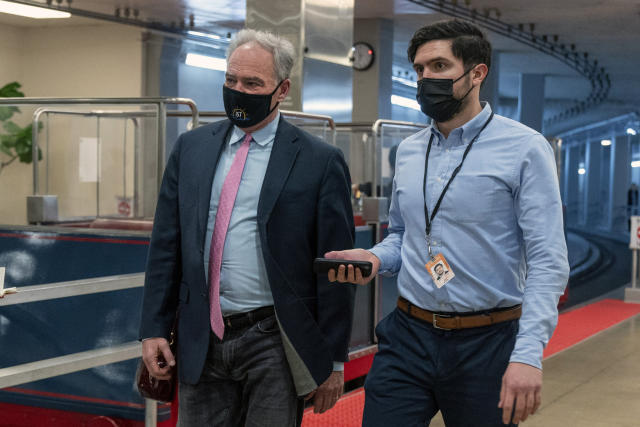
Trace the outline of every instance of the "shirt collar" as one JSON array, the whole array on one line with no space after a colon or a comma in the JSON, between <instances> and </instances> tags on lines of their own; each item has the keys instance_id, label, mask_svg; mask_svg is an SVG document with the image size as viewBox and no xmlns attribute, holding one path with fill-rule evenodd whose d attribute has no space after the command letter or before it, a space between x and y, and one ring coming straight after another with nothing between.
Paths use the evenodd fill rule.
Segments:
<instances>
[{"instance_id":1,"label":"shirt collar","mask_svg":"<svg viewBox=\"0 0 640 427\"><path fill-rule=\"evenodd\" d=\"M452 130L449 135L449 138L453 137L464 145L468 144L478 133L491 114L492 110L488 102L482 101L481 103L482 109L480 113L460 127ZM438 144L446 139L444 137L437 127L436 123L431 119L431 127L432 131L436 136Z\"/></svg>"},{"instance_id":2,"label":"shirt collar","mask_svg":"<svg viewBox=\"0 0 640 427\"><path fill-rule=\"evenodd\" d=\"M254 141L260 146L264 146L271 142L275 139L275 134L276 134L280 118L280 112L278 112L275 118L268 124L263 128L251 134ZM233 131L230 140L230 144L234 144L240 142L244 139L246 134L244 130L234 125Z\"/></svg>"}]
</instances>

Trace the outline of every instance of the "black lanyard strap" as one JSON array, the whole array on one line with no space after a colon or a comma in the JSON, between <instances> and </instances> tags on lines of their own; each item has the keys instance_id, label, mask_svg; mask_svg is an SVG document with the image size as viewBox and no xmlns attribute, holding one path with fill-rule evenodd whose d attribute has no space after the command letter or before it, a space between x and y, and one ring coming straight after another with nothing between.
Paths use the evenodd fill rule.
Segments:
<instances>
[{"instance_id":1,"label":"black lanyard strap","mask_svg":"<svg viewBox=\"0 0 640 427\"><path fill-rule=\"evenodd\" d=\"M423 183L424 208L426 229L426 236L428 240L430 239L431 229L434 219L439 210L443 198L453 180L460 170L466 158L474 143L493 118L494 114L493 111L490 116L475 136L470 142L464 152L461 162L454 170L451 177L444 188L439 197L433 211L429 217L429 214L426 197L426 190L428 165L430 152L434 136L433 130L432 130L425 158L425 165Z\"/></svg>"}]
</instances>

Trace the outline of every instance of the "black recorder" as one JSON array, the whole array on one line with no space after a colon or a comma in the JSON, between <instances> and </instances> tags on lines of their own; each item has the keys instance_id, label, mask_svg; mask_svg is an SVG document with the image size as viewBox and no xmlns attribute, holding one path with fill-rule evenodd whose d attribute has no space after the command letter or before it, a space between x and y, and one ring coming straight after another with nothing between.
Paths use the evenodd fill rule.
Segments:
<instances>
[{"instance_id":1,"label":"black recorder","mask_svg":"<svg viewBox=\"0 0 640 427\"><path fill-rule=\"evenodd\" d=\"M313 268L315 273L320 274L327 274L331 269L335 270L336 274L340 265L344 265L346 269L350 265L359 268L363 277L367 277L371 274L372 270L372 263L367 261L360 261L339 259L319 258L315 258Z\"/></svg>"}]
</instances>

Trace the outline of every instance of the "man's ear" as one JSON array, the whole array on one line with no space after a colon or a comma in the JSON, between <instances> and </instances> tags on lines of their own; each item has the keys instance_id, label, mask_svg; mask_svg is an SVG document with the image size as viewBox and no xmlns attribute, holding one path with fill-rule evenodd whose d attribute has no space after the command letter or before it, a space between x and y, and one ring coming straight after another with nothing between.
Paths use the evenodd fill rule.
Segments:
<instances>
[{"instance_id":1,"label":"man's ear","mask_svg":"<svg viewBox=\"0 0 640 427\"><path fill-rule=\"evenodd\" d=\"M289 92L291 83L290 79L286 78L282 83L278 89L277 98L278 102L283 102L287 96Z\"/></svg>"},{"instance_id":2,"label":"man's ear","mask_svg":"<svg viewBox=\"0 0 640 427\"><path fill-rule=\"evenodd\" d=\"M481 63L476 66L471 72L472 79L474 84L480 85L483 82L487 75L489 70L486 64Z\"/></svg>"}]
</instances>

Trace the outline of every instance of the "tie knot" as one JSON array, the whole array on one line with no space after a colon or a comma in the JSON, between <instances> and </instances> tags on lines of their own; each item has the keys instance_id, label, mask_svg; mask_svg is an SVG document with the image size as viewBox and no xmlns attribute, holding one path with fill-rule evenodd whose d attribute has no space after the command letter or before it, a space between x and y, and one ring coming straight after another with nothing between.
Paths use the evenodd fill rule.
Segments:
<instances>
[{"instance_id":1,"label":"tie knot","mask_svg":"<svg viewBox=\"0 0 640 427\"><path fill-rule=\"evenodd\" d=\"M247 133L244 138L243 140L243 144L247 144L251 142L252 138L253 139L251 134Z\"/></svg>"}]
</instances>

